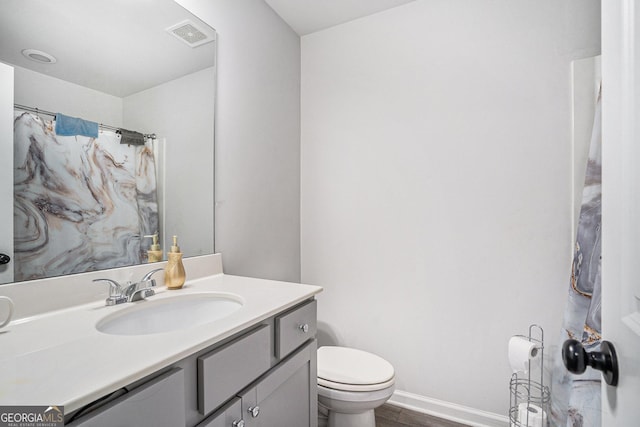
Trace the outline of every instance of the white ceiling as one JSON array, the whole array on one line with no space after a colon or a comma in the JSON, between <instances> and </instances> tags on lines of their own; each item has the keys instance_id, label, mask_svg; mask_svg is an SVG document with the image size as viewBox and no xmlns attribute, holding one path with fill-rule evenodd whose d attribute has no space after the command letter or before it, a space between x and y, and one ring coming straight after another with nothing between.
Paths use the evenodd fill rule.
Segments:
<instances>
[{"instance_id":1,"label":"white ceiling","mask_svg":"<svg viewBox=\"0 0 640 427\"><path fill-rule=\"evenodd\" d=\"M209 43L193 48L164 30L185 20L190 20L204 31L210 31L214 39L215 32L172 0L54 0L0 0L0 61L15 65L119 97L123 97L214 65L215 57L215 43ZM24 49L35 49L46 52L57 58L56 64L43 64L25 58L20 52Z\"/></svg>"},{"instance_id":2,"label":"white ceiling","mask_svg":"<svg viewBox=\"0 0 640 427\"><path fill-rule=\"evenodd\" d=\"M369 15L414 1L415 0L265 0L276 12L285 21L301 36Z\"/></svg>"},{"instance_id":3,"label":"white ceiling","mask_svg":"<svg viewBox=\"0 0 640 427\"><path fill-rule=\"evenodd\" d=\"M209 43L193 49L167 33L164 29L188 18L203 27L208 27L172 0L55 0L0 0L0 61L22 67L120 97L126 96L213 65L215 58L215 43ZM415 0L264 0L301 36L404 4ZM20 54L23 49L37 49L51 54L59 60L54 64L42 64L27 59Z\"/></svg>"}]
</instances>

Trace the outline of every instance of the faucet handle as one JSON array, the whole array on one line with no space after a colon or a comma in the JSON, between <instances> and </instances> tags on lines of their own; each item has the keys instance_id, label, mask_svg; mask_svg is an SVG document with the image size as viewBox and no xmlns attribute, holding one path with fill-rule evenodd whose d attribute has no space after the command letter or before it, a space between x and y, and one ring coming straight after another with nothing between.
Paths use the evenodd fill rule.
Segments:
<instances>
[{"instance_id":1,"label":"faucet handle","mask_svg":"<svg viewBox=\"0 0 640 427\"><path fill-rule=\"evenodd\" d=\"M127 302L127 298L122 294L122 288L119 283L113 280L109 279L94 279L93 282L108 282L110 285L109 292L109 296L106 300L106 305L110 306Z\"/></svg>"},{"instance_id":2,"label":"faucet handle","mask_svg":"<svg viewBox=\"0 0 640 427\"><path fill-rule=\"evenodd\" d=\"M144 276L141 281L142 282L148 281L154 273L164 270L164 268L159 268L151 271L144 275ZM155 286L155 281L152 281L152 286Z\"/></svg>"}]
</instances>

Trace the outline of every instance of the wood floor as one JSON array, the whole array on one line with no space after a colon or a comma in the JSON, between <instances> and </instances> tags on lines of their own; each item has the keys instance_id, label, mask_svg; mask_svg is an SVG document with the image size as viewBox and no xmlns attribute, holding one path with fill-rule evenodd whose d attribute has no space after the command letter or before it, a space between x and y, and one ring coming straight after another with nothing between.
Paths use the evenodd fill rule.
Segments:
<instances>
[{"instance_id":1,"label":"wood floor","mask_svg":"<svg viewBox=\"0 0 640 427\"><path fill-rule=\"evenodd\" d=\"M465 425L423 414L387 404L386 404L375 410L376 418L376 427L466 427Z\"/></svg>"}]
</instances>

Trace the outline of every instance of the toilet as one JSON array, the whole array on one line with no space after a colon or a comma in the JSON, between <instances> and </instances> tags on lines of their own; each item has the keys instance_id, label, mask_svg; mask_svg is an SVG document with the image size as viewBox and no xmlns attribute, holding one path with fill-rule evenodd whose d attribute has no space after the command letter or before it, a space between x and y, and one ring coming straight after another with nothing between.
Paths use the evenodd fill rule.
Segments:
<instances>
[{"instance_id":1,"label":"toilet","mask_svg":"<svg viewBox=\"0 0 640 427\"><path fill-rule=\"evenodd\" d=\"M374 409L385 403L391 396L395 388L394 368L388 361L374 354L351 348L332 346L324 346L317 349L317 366L318 400L320 412L328 412L328 427L375 427L375 420ZM319 425L324 424L324 419L319 414Z\"/></svg>"}]
</instances>

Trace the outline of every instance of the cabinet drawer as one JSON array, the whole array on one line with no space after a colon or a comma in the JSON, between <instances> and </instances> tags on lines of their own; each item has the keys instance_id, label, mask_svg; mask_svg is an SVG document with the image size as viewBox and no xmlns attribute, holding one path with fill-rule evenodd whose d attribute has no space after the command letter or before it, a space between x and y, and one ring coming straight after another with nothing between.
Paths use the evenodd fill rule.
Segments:
<instances>
[{"instance_id":1,"label":"cabinet drawer","mask_svg":"<svg viewBox=\"0 0 640 427\"><path fill-rule=\"evenodd\" d=\"M270 368L271 358L271 326L263 325L257 329L217 349L198 358L198 411L204 415L215 409Z\"/></svg>"},{"instance_id":2,"label":"cabinet drawer","mask_svg":"<svg viewBox=\"0 0 640 427\"><path fill-rule=\"evenodd\" d=\"M317 314L317 302L313 300L286 313L276 317L275 322L276 327L275 356L278 358L282 358L297 348L309 339L315 337L317 328L316 324Z\"/></svg>"},{"instance_id":3,"label":"cabinet drawer","mask_svg":"<svg viewBox=\"0 0 640 427\"><path fill-rule=\"evenodd\" d=\"M173 427L184 424L185 415L184 398L184 375L182 369L173 369L165 374L153 379L128 393L82 417L69 425L76 427L127 427L131 426L142 427Z\"/></svg>"}]
</instances>

